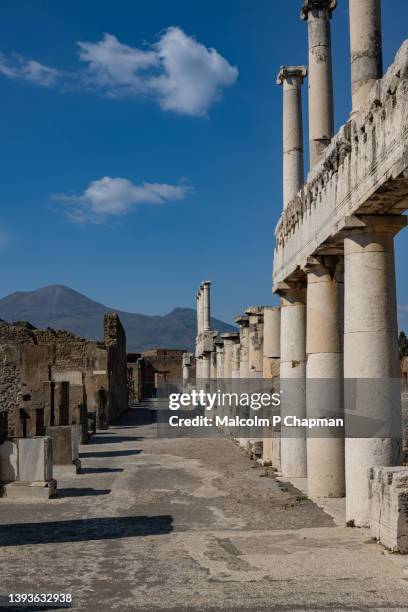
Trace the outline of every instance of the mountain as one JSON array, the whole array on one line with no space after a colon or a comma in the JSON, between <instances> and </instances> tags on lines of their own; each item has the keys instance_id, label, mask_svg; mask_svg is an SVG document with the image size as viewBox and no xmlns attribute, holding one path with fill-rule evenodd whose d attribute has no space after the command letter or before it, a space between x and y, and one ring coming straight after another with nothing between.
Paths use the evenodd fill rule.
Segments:
<instances>
[{"instance_id":1,"label":"mountain","mask_svg":"<svg viewBox=\"0 0 408 612\"><path fill-rule=\"evenodd\" d=\"M85 338L99 340L103 338L103 317L106 312L117 312L126 331L128 351L142 351L152 348L175 348L193 350L196 333L196 311L189 308L177 308L165 316L153 316L125 312L102 305L65 286L53 285L29 292L17 292L0 299L0 319L10 322L21 321L28 321L36 327L43 328L65 329ZM212 319L212 328L219 331L236 331L234 327L216 319Z\"/></svg>"}]
</instances>

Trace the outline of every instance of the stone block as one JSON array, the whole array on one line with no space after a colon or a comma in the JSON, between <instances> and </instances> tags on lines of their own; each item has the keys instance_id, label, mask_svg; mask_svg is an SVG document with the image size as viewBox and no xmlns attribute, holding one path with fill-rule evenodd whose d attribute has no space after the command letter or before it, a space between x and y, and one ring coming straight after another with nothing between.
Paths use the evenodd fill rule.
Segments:
<instances>
[{"instance_id":1,"label":"stone block","mask_svg":"<svg viewBox=\"0 0 408 612\"><path fill-rule=\"evenodd\" d=\"M15 481L18 476L18 452L17 443L11 440L7 440L0 444L0 481L5 483Z\"/></svg>"},{"instance_id":2,"label":"stone block","mask_svg":"<svg viewBox=\"0 0 408 612\"><path fill-rule=\"evenodd\" d=\"M400 466L398 467L378 467L370 468L368 476L369 480L370 526L371 535L392 551L407 554L408 550L408 467Z\"/></svg>"},{"instance_id":3,"label":"stone block","mask_svg":"<svg viewBox=\"0 0 408 612\"><path fill-rule=\"evenodd\" d=\"M12 500L31 501L41 501L49 499L55 495L57 488L57 483L53 478L45 482L21 482L17 481L4 485L2 492L2 495L8 499Z\"/></svg>"},{"instance_id":4,"label":"stone block","mask_svg":"<svg viewBox=\"0 0 408 612\"><path fill-rule=\"evenodd\" d=\"M18 451L18 480L22 482L44 482L52 479L53 475L52 468L52 440L48 437L35 437L31 438L21 438L17 439Z\"/></svg>"},{"instance_id":5,"label":"stone block","mask_svg":"<svg viewBox=\"0 0 408 612\"><path fill-rule=\"evenodd\" d=\"M46 431L46 435L51 438L52 444L53 466L62 465L68 465L76 463L79 458L79 439L81 435L80 425L69 425L67 426L59 426L47 427Z\"/></svg>"}]
</instances>

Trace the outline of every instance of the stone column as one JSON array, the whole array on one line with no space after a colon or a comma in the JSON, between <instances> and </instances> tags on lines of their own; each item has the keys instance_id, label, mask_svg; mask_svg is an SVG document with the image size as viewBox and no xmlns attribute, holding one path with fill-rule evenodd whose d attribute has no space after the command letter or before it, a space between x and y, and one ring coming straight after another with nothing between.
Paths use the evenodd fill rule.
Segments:
<instances>
[{"instance_id":1,"label":"stone column","mask_svg":"<svg viewBox=\"0 0 408 612\"><path fill-rule=\"evenodd\" d=\"M222 333L221 338L224 344L224 379L228 380L232 379L232 374L233 346L239 342L239 334L234 332L230 332L226 333Z\"/></svg>"},{"instance_id":2,"label":"stone column","mask_svg":"<svg viewBox=\"0 0 408 612\"><path fill-rule=\"evenodd\" d=\"M202 329L201 316L201 287L197 293L196 298L197 319L197 336L201 334Z\"/></svg>"},{"instance_id":3,"label":"stone column","mask_svg":"<svg viewBox=\"0 0 408 612\"><path fill-rule=\"evenodd\" d=\"M349 222L344 243L345 275L345 315L344 360L346 425L345 465L346 469L346 518L349 524L360 526L369 525L369 500L368 471L370 467L395 465L400 457L401 396L398 345L397 340L397 312L394 249L394 235L407 224L407 217L394 215L353 217Z\"/></svg>"},{"instance_id":4,"label":"stone column","mask_svg":"<svg viewBox=\"0 0 408 612\"><path fill-rule=\"evenodd\" d=\"M192 354L190 353L184 353L182 357L182 370L183 386L186 387L191 381L191 370Z\"/></svg>"},{"instance_id":5,"label":"stone column","mask_svg":"<svg viewBox=\"0 0 408 612\"><path fill-rule=\"evenodd\" d=\"M214 348L210 355L210 377L213 381L217 379L217 367L216 352L216 348L214 344Z\"/></svg>"},{"instance_id":6,"label":"stone column","mask_svg":"<svg viewBox=\"0 0 408 612\"><path fill-rule=\"evenodd\" d=\"M302 66L282 66L277 78L277 84L283 85L283 177L284 209L294 199L303 184L304 180L303 137L302 107L301 94L301 88L303 81L307 74L307 68Z\"/></svg>"},{"instance_id":7,"label":"stone column","mask_svg":"<svg viewBox=\"0 0 408 612\"><path fill-rule=\"evenodd\" d=\"M239 325L240 333L240 379L246 379L249 377L248 362L249 336L249 316L239 316L235 318L235 322Z\"/></svg>"},{"instance_id":8,"label":"stone column","mask_svg":"<svg viewBox=\"0 0 408 612\"><path fill-rule=\"evenodd\" d=\"M204 304L204 288L202 283L200 286L200 320L201 326L200 330L202 334L205 331L204 328L205 311Z\"/></svg>"},{"instance_id":9,"label":"stone column","mask_svg":"<svg viewBox=\"0 0 408 612\"><path fill-rule=\"evenodd\" d=\"M264 307L264 333L263 356L263 377L265 381L270 381L270 385L265 387L264 391L271 394L275 392L279 392L280 387L275 388L275 379L279 378L280 372L280 307ZM278 440L279 430L268 427L264 427L263 450L263 454L262 459L263 465L273 465L273 457L274 451L273 446L277 444L280 446L280 440ZM271 409L263 409L263 416L271 419L276 411Z\"/></svg>"},{"instance_id":10,"label":"stone column","mask_svg":"<svg viewBox=\"0 0 408 612\"><path fill-rule=\"evenodd\" d=\"M210 353L208 352L204 352L201 357L201 378L208 382L210 378Z\"/></svg>"},{"instance_id":11,"label":"stone column","mask_svg":"<svg viewBox=\"0 0 408 612\"><path fill-rule=\"evenodd\" d=\"M248 374L249 378L262 379L263 375L263 307L249 307L245 311L249 318L248 345Z\"/></svg>"},{"instance_id":12,"label":"stone column","mask_svg":"<svg viewBox=\"0 0 408 612\"><path fill-rule=\"evenodd\" d=\"M203 291L203 331L210 331L211 329L210 301L210 291L211 281L204 281L202 285Z\"/></svg>"},{"instance_id":13,"label":"stone column","mask_svg":"<svg viewBox=\"0 0 408 612\"><path fill-rule=\"evenodd\" d=\"M306 398L305 387L306 365L306 292L303 288L303 283L283 283L278 287L278 291L281 296L281 355L280 370L282 395L281 400L281 414L282 418L281 435L281 467L282 475L286 477L306 477L307 473L306 450L306 436L304 428L285 427L284 422L285 417L296 416L300 418L306 418Z\"/></svg>"},{"instance_id":14,"label":"stone column","mask_svg":"<svg viewBox=\"0 0 408 612\"><path fill-rule=\"evenodd\" d=\"M336 8L337 0L305 0L301 12L301 18L308 22L309 56L309 128L310 150L310 168L312 169L320 160L333 135L334 130L333 107L332 61L331 50L331 37L330 22L332 11Z\"/></svg>"},{"instance_id":15,"label":"stone column","mask_svg":"<svg viewBox=\"0 0 408 612\"><path fill-rule=\"evenodd\" d=\"M264 332L263 336L264 340L263 345L263 379L269 379L279 376L280 348L280 335L281 311L279 307L264 307Z\"/></svg>"},{"instance_id":16,"label":"stone column","mask_svg":"<svg viewBox=\"0 0 408 612\"><path fill-rule=\"evenodd\" d=\"M216 368L217 378L220 384L222 384L224 377L224 342L220 338L215 342L216 356Z\"/></svg>"},{"instance_id":17,"label":"stone column","mask_svg":"<svg viewBox=\"0 0 408 612\"><path fill-rule=\"evenodd\" d=\"M381 78L383 73L382 54L381 9L381 0L349 0L350 33L351 55L352 106L353 112L357 111L365 101L375 81Z\"/></svg>"},{"instance_id":18,"label":"stone column","mask_svg":"<svg viewBox=\"0 0 408 612\"><path fill-rule=\"evenodd\" d=\"M306 351L308 356L306 371L307 380L306 387L307 418L344 418L343 377L343 316L344 293L343 260L335 257L317 258L310 257L305 268L307 275L307 328ZM311 498L330 497L343 497L345 493L344 452L344 427L308 430L307 445L307 460L308 494Z\"/></svg>"}]
</instances>

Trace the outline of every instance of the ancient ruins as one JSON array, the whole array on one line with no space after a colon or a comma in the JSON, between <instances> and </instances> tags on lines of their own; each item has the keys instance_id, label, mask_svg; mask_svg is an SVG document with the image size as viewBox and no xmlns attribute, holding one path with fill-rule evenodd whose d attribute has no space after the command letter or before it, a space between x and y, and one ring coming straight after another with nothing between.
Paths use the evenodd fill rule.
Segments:
<instances>
[{"instance_id":1,"label":"ancient ruins","mask_svg":"<svg viewBox=\"0 0 408 612\"><path fill-rule=\"evenodd\" d=\"M196 349L197 379L217 379L224 384L238 375L245 386L251 378L276 380L276 387L282 391L281 415L324 417L329 413L344 416L344 427L319 436L306 435L304 428L291 435L283 427L264 438L239 440L255 456L261 454L262 462L273 465L285 479L307 478L307 492L312 499L346 497L346 518L348 526L371 526L373 535L392 549L408 552L407 508L404 500L408 493L408 469L403 466L401 435L401 371L406 384L406 363L399 364L394 245L394 237L407 225L408 191L408 41L403 44L385 75L382 71L381 0L350 0L352 108L348 122L334 135L331 45L331 24L337 0L304 0L300 18L307 22L309 46L308 66L282 66L276 79L283 92L283 210L275 230L276 242L273 269L273 291L280 299L280 307L250 307L236 321L240 333L220 335L210 329L210 281L201 283L197 296L198 331ZM308 76L310 169L304 181L302 106L302 85ZM369 435L355 426L358 418L385 423L385 429ZM261 453L252 450L261 445Z\"/></svg>"}]
</instances>

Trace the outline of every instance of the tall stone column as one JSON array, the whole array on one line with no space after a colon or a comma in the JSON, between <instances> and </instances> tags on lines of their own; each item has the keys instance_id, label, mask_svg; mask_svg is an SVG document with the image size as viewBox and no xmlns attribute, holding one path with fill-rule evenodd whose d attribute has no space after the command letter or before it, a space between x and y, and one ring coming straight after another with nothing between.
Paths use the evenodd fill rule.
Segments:
<instances>
[{"instance_id":1,"label":"tall stone column","mask_svg":"<svg viewBox=\"0 0 408 612\"><path fill-rule=\"evenodd\" d=\"M279 376L280 348L280 336L281 314L281 309L278 307L264 307L264 332L263 336L264 340L263 345L263 379L270 379Z\"/></svg>"},{"instance_id":2,"label":"tall stone column","mask_svg":"<svg viewBox=\"0 0 408 612\"><path fill-rule=\"evenodd\" d=\"M280 388L275 386L276 382L274 379L279 378L280 372L280 307L264 307L264 332L263 355L263 369L264 391L270 393L279 392ZM273 465L274 444L280 446L280 440L278 440L279 429L269 427L264 427L262 465ZM263 410L263 416L271 420L276 410L266 409Z\"/></svg>"},{"instance_id":3,"label":"tall stone column","mask_svg":"<svg viewBox=\"0 0 408 612\"><path fill-rule=\"evenodd\" d=\"M197 318L197 336L201 334L202 332L202 321L201 294L201 287L200 287L197 293L196 298Z\"/></svg>"},{"instance_id":4,"label":"tall stone column","mask_svg":"<svg viewBox=\"0 0 408 612\"><path fill-rule=\"evenodd\" d=\"M239 325L240 343L240 379L248 379L249 375L248 362L249 338L249 317L243 315L235 318L235 322Z\"/></svg>"},{"instance_id":5,"label":"tall stone column","mask_svg":"<svg viewBox=\"0 0 408 612\"><path fill-rule=\"evenodd\" d=\"M282 66L277 78L277 84L283 85L283 177L284 209L293 200L302 186L304 181L303 135L301 88L303 81L307 74L307 68L302 66Z\"/></svg>"},{"instance_id":6,"label":"tall stone column","mask_svg":"<svg viewBox=\"0 0 408 612\"><path fill-rule=\"evenodd\" d=\"M375 81L381 78L383 73L382 52L381 13L381 0L349 0L350 33L351 55L352 106L353 112L357 111L365 101Z\"/></svg>"},{"instance_id":7,"label":"tall stone column","mask_svg":"<svg viewBox=\"0 0 408 612\"><path fill-rule=\"evenodd\" d=\"M201 331L202 334L205 330L204 325L205 316L204 297L204 288L202 283L200 286L200 313Z\"/></svg>"},{"instance_id":8,"label":"tall stone column","mask_svg":"<svg viewBox=\"0 0 408 612\"><path fill-rule=\"evenodd\" d=\"M203 331L211 331L211 325L210 302L210 291L211 281L205 281L202 283L203 299Z\"/></svg>"},{"instance_id":9,"label":"tall stone column","mask_svg":"<svg viewBox=\"0 0 408 612\"><path fill-rule=\"evenodd\" d=\"M239 375L240 379L239 386L239 392L243 394L248 393L249 363L249 317L246 315L240 315L235 318L235 322L239 327ZM246 449L247 442L246 431L240 428L235 432L237 440L242 447ZM237 410L240 417L249 416L249 410L238 405Z\"/></svg>"},{"instance_id":10,"label":"tall stone column","mask_svg":"<svg viewBox=\"0 0 408 612\"><path fill-rule=\"evenodd\" d=\"M307 418L344 418L343 375L343 341L344 293L343 260L336 257L316 258L310 257L305 268L307 275L307 329L306 352L308 356L306 371L307 380L306 387ZM344 452L344 427L308 431L307 444L307 461L308 493L310 497L343 497L345 493Z\"/></svg>"},{"instance_id":11,"label":"tall stone column","mask_svg":"<svg viewBox=\"0 0 408 612\"><path fill-rule=\"evenodd\" d=\"M397 312L394 249L394 235L407 224L407 217L394 215L353 217L349 224L344 242L345 276L345 315L344 360L346 425L345 463L346 471L346 517L348 522L357 526L369 525L369 509L368 468L376 466L393 466L400 460L399 428L401 424L401 398L399 360L397 337Z\"/></svg>"},{"instance_id":12,"label":"tall stone column","mask_svg":"<svg viewBox=\"0 0 408 612\"><path fill-rule=\"evenodd\" d=\"M245 311L249 318L248 349L248 374L249 378L262 379L263 375L263 307L249 307Z\"/></svg>"},{"instance_id":13,"label":"tall stone column","mask_svg":"<svg viewBox=\"0 0 408 612\"><path fill-rule=\"evenodd\" d=\"M309 128L310 150L310 168L312 169L320 160L333 135L334 130L333 107L333 87L331 41L331 34L330 23L331 15L337 4L337 0L305 0L301 12L301 18L308 22L309 58Z\"/></svg>"},{"instance_id":14,"label":"tall stone column","mask_svg":"<svg viewBox=\"0 0 408 612\"><path fill-rule=\"evenodd\" d=\"M282 395L281 396L281 414L282 418L281 435L281 467L282 475L286 477L306 477L307 473L306 448L306 436L304 428L286 427L284 423L284 418L295 416L301 418L306 418L306 396L305 387L306 365L306 292L302 283L282 283L278 291L281 296L281 355L280 370Z\"/></svg>"}]
</instances>

